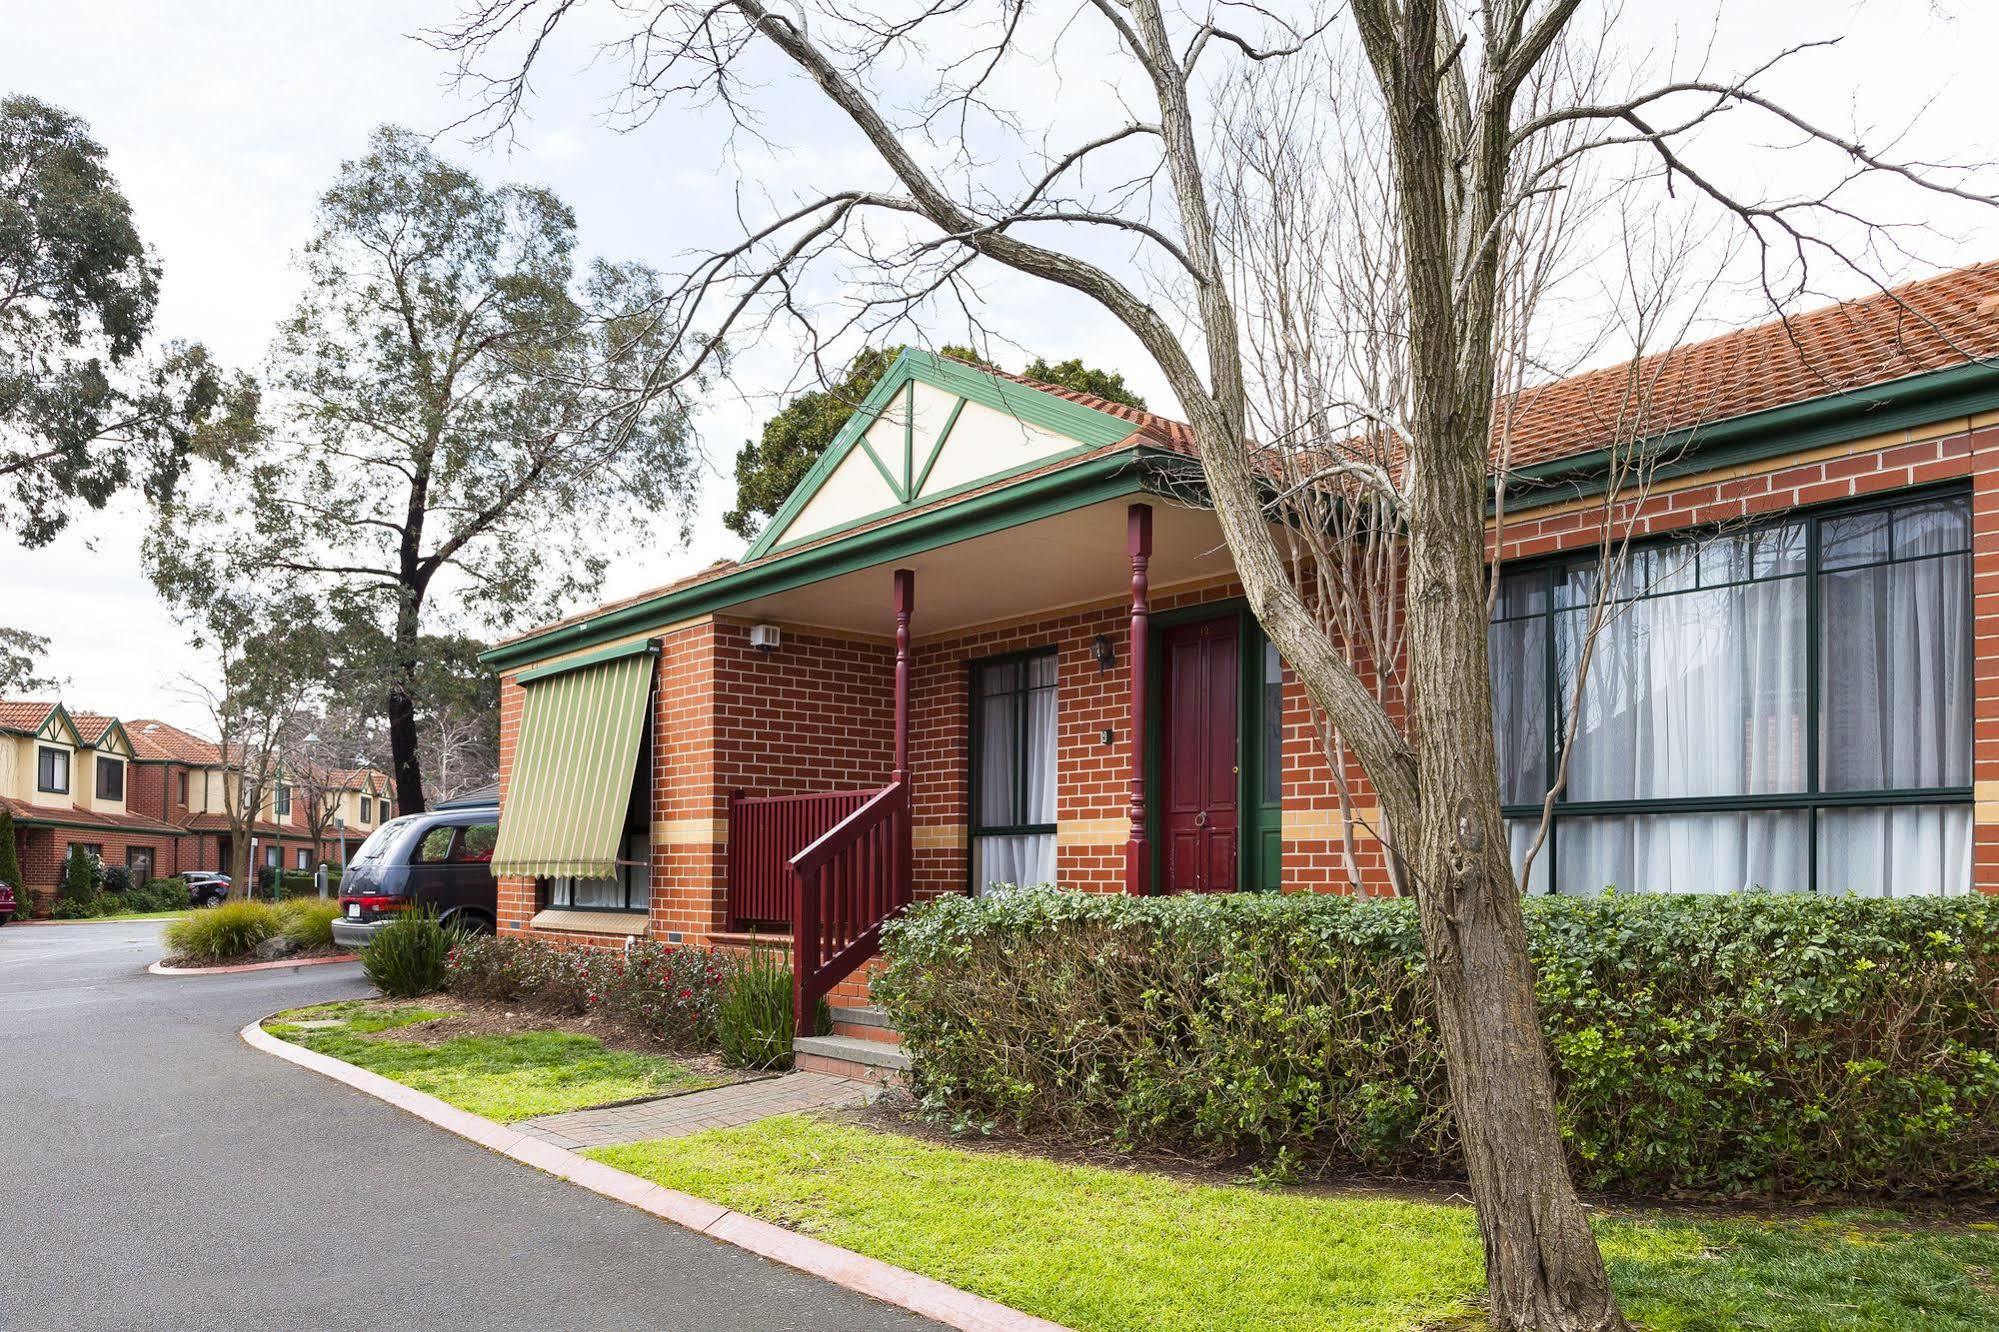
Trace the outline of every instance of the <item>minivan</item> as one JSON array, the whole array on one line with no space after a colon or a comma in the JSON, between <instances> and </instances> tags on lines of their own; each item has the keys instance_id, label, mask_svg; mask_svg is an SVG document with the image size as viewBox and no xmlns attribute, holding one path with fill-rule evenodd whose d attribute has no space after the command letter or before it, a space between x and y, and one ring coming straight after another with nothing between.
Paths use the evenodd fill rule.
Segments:
<instances>
[{"instance_id":1,"label":"minivan","mask_svg":"<svg viewBox=\"0 0 1999 1332\"><path fill-rule=\"evenodd\" d=\"M497 885L490 866L497 835L498 808L490 806L399 816L379 826L352 857L340 886L340 914L333 926L334 942L345 947L364 947L384 923L413 906L431 908L445 924L476 933L492 933L497 915Z\"/></svg>"}]
</instances>

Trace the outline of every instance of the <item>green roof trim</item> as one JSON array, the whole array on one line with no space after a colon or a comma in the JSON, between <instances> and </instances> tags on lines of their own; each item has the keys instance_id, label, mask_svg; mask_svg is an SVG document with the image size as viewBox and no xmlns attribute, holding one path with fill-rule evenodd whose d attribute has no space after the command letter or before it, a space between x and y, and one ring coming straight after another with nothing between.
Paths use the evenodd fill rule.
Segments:
<instances>
[{"instance_id":1,"label":"green roof trim","mask_svg":"<svg viewBox=\"0 0 1999 1332\"><path fill-rule=\"evenodd\" d=\"M1154 461L1171 455L1144 445L1094 458L975 497L733 571L487 650L480 659L500 672L721 609L757 596L772 594L910 556L1106 500L1148 492Z\"/></svg>"},{"instance_id":2,"label":"green roof trim","mask_svg":"<svg viewBox=\"0 0 1999 1332\"><path fill-rule=\"evenodd\" d=\"M1912 375L1846 393L1830 395L1655 436L1639 442L1635 448L1670 455L1650 472L1654 481L1798 453L1862 437L1999 409L1999 364L1973 363ZM1605 467L1619 450L1601 449L1514 469L1507 482L1510 514L1602 493Z\"/></svg>"},{"instance_id":3,"label":"green roof trim","mask_svg":"<svg viewBox=\"0 0 1999 1332\"><path fill-rule=\"evenodd\" d=\"M611 661L643 653L657 655L660 650L659 639L648 639L602 649L571 659L522 672L517 678L517 683L524 684Z\"/></svg>"},{"instance_id":4,"label":"green roof trim","mask_svg":"<svg viewBox=\"0 0 1999 1332\"><path fill-rule=\"evenodd\" d=\"M1127 440L1138 428L1119 417L919 349L905 347L746 552L745 563L756 560L784 545L784 534L831 474L859 446L880 472L899 502L894 507L853 521L853 527L904 508L930 502L956 491L920 498L920 480L927 480L936 455L935 447L918 474L913 433L914 386L918 381L958 398L946 425L954 425L965 402L974 402L1077 441L1076 454ZM866 440L866 433L900 395L903 400L904 451L899 474ZM959 490L990 484L994 477L982 477ZM817 532L804 539L817 539L829 533ZM1045 465L1052 458L1042 458L1035 465Z\"/></svg>"}]
</instances>

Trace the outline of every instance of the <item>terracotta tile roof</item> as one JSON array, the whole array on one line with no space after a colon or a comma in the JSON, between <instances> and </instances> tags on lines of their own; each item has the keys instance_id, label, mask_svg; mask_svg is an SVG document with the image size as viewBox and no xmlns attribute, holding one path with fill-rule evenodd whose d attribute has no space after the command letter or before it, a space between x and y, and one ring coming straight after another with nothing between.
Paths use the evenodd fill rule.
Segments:
<instances>
[{"instance_id":1,"label":"terracotta tile roof","mask_svg":"<svg viewBox=\"0 0 1999 1332\"><path fill-rule=\"evenodd\" d=\"M110 715L81 712L69 712L70 719L75 725L81 738L86 745L94 746L100 741L116 719Z\"/></svg>"},{"instance_id":2,"label":"terracotta tile roof","mask_svg":"<svg viewBox=\"0 0 1999 1332\"><path fill-rule=\"evenodd\" d=\"M310 834L302 824L289 824L281 826L267 821L259 820L252 824L249 831L258 836L274 836L310 840ZM191 816L180 824L181 829L187 831L208 831L231 832L231 827L227 816L223 814L205 813Z\"/></svg>"},{"instance_id":3,"label":"terracotta tile roof","mask_svg":"<svg viewBox=\"0 0 1999 1332\"><path fill-rule=\"evenodd\" d=\"M1654 436L1886 383L1898 379L1999 356L1999 262L1960 269L1860 299L1800 314L1528 390L1518 396L1511 464L1516 467L1582 453L1614 443L1632 384L1647 385L1645 435Z\"/></svg>"},{"instance_id":4,"label":"terracotta tile roof","mask_svg":"<svg viewBox=\"0 0 1999 1332\"><path fill-rule=\"evenodd\" d=\"M86 810L72 806L56 808L0 796L0 805L9 811L17 825L37 826L44 825L101 829L108 832L153 834L163 836L176 836L183 830L174 825L141 815Z\"/></svg>"},{"instance_id":5,"label":"terracotta tile roof","mask_svg":"<svg viewBox=\"0 0 1999 1332\"><path fill-rule=\"evenodd\" d=\"M177 762L200 766L213 766L220 762L220 749L216 742L205 739L165 722L152 719L135 719L125 725L137 757L143 760Z\"/></svg>"},{"instance_id":6,"label":"terracotta tile roof","mask_svg":"<svg viewBox=\"0 0 1999 1332\"><path fill-rule=\"evenodd\" d=\"M0 730L15 731L30 733L40 730L57 704L52 702L9 700L0 700Z\"/></svg>"},{"instance_id":7,"label":"terracotta tile roof","mask_svg":"<svg viewBox=\"0 0 1999 1332\"><path fill-rule=\"evenodd\" d=\"M1510 465L1515 468L1587 452L1614 442L1632 378L1650 384L1645 433L1655 435L1878 385L1900 378L1999 356L1999 261L1960 269L1868 297L1803 313L1665 352L1526 390L1514 400ZM1063 387L993 370L989 373L1115 416L1135 427L1126 440L995 483L792 546L749 563L722 560L689 576L523 632L495 645L514 643L714 580L737 569L755 567L1110 453L1146 445L1196 457L1193 433L1186 423Z\"/></svg>"}]
</instances>

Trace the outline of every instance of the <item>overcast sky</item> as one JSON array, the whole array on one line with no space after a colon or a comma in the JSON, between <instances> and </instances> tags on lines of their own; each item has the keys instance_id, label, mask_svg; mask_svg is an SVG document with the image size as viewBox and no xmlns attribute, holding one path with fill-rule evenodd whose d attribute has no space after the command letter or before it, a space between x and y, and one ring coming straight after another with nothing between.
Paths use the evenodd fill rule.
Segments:
<instances>
[{"instance_id":1,"label":"overcast sky","mask_svg":"<svg viewBox=\"0 0 1999 1332\"><path fill-rule=\"evenodd\" d=\"M433 132L466 110L445 85L446 59L407 35L453 14L449 3L85 0L54 4L7 0L0 10L0 91L31 93L89 120L166 270L158 332L205 341L224 362L253 368L298 289L290 257L308 233L315 198L376 125L389 120ZM675 118L624 135L605 128L599 115L609 76L585 69L580 45L545 67L524 142L505 155L446 140L440 148L488 177L547 183L575 208L586 252L665 265L690 248L735 239L734 181L722 166L715 126ZM1738 0L1718 40L1722 64L1740 64L1807 37L1844 37L1842 47L1805 65L1782 90L1838 121L1850 104L1884 123L1906 118L1927 98L1923 147L1961 154L1995 146L1993 71L1999 64L1999 4L1901 0L1845 5L1809 0ZM146 517L129 502L79 520L51 549L28 553L0 540L0 622L48 636L54 647L46 668L68 679L72 705L124 715L199 721L176 681L202 664L138 571L137 534ZM1158 406L1171 410L1172 397L1129 339L1082 302L1017 280L993 279L994 324L1011 339L1055 359L1076 355L1120 370ZM718 520L733 494L727 471L736 446L756 429L766 404L716 400L697 421L711 467L693 547L664 544L624 554L612 568L604 597L633 593L742 548ZM812 166L853 151L851 136L799 93L810 114L786 120L791 163ZM1712 4L1633 5L1626 39L1641 47L1671 42L1676 22L1704 38ZM1999 241L1988 226L1933 255L1945 264L1999 257ZM771 365L751 374L776 388L784 373Z\"/></svg>"}]
</instances>

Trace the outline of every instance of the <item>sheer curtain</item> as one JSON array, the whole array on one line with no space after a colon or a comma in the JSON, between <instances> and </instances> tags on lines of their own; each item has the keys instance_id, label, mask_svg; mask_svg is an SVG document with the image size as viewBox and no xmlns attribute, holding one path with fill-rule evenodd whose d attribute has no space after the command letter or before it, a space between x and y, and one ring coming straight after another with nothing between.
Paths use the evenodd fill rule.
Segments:
<instances>
[{"instance_id":1,"label":"sheer curtain","mask_svg":"<svg viewBox=\"0 0 1999 1332\"><path fill-rule=\"evenodd\" d=\"M1056 875L1055 837L1052 831L1017 831L982 833L980 829L1052 828L1056 820L1057 660L1053 653L986 665L979 670L976 721L978 727L979 785L972 840L973 890L982 894L999 885L1027 886L1054 883Z\"/></svg>"}]
</instances>

